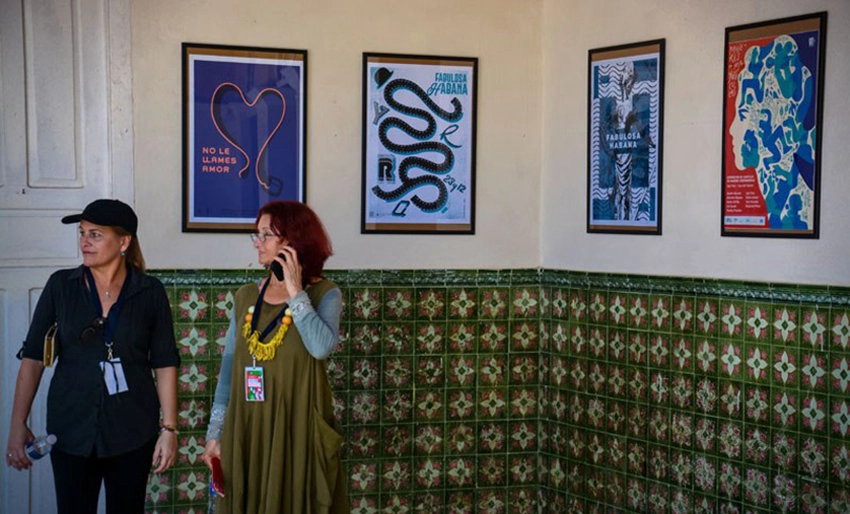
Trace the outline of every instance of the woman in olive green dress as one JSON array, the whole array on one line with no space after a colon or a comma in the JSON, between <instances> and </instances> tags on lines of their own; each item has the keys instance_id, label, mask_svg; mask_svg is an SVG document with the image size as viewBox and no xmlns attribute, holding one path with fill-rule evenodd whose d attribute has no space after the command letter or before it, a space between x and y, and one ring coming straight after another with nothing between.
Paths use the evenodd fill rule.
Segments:
<instances>
[{"instance_id":1,"label":"woman in olive green dress","mask_svg":"<svg viewBox=\"0 0 850 514\"><path fill-rule=\"evenodd\" d=\"M224 490L217 503L217 512L231 514L279 513L284 514L349 513L345 472L340 461L341 435L336 431L331 392L327 377L327 358L337 345L342 298L339 288L321 276L325 260L331 255L330 241L317 215L303 203L274 201L260 209L256 224L258 233L251 235L261 264L270 268L277 261L283 272L282 280L273 272L259 282L242 286L236 294L202 460L209 465L214 457L220 457L224 478Z\"/></svg>"}]
</instances>

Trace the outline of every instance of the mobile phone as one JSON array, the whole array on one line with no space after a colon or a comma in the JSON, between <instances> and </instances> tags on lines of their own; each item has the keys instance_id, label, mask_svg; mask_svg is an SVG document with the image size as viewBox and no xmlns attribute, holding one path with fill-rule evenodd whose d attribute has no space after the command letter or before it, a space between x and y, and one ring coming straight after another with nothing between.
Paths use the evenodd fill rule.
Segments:
<instances>
[{"instance_id":1,"label":"mobile phone","mask_svg":"<svg viewBox=\"0 0 850 514\"><path fill-rule=\"evenodd\" d=\"M275 259L271 264L270 269L274 274L278 281L284 280L284 272L281 264ZM281 257L285 262L286 258L284 253L279 253L277 257Z\"/></svg>"},{"instance_id":2,"label":"mobile phone","mask_svg":"<svg viewBox=\"0 0 850 514\"><path fill-rule=\"evenodd\" d=\"M224 491L224 478L220 458L218 457L212 457L210 461L212 469L212 474L210 484L211 490L217 494L223 497L225 496Z\"/></svg>"}]
</instances>

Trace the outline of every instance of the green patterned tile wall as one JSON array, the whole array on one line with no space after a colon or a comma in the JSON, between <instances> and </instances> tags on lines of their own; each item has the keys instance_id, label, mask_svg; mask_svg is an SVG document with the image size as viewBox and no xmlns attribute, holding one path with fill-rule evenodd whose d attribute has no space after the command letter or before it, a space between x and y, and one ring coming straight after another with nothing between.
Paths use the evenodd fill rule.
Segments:
<instances>
[{"instance_id":1,"label":"green patterned tile wall","mask_svg":"<svg viewBox=\"0 0 850 514\"><path fill-rule=\"evenodd\" d=\"M341 285L345 299L340 350L328 361L336 408L346 436L345 456L354 513L717 512L850 512L850 290L673 278L591 274L550 270L329 271L329 277ZM259 276L255 272L207 271L155 271L170 293L182 363L180 373L180 459L171 472L150 478L147 512L201 513L207 510L207 471L199 460L234 290Z\"/></svg>"}]
</instances>

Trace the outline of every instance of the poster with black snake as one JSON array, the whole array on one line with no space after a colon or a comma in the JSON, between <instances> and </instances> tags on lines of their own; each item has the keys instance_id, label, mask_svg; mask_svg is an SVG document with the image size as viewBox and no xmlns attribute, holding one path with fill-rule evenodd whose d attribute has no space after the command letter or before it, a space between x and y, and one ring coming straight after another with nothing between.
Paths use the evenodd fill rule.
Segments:
<instances>
[{"instance_id":1,"label":"poster with black snake","mask_svg":"<svg viewBox=\"0 0 850 514\"><path fill-rule=\"evenodd\" d=\"M653 41L589 50L588 163L588 211L587 232L595 232L661 235L662 175L664 52L665 40Z\"/></svg>"},{"instance_id":2,"label":"poster with black snake","mask_svg":"<svg viewBox=\"0 0 850 514\"><path fill-rule=\"evenodd\" d=\"M306 51L192 44L183 43L183 145L184 159L183 232L250 232L255 230L254 221L259 207L272 200L304 200L305 138Z\"/></svg>"},{"instance_id":3,"label":"poster with black snake","mask_svg":"<svg viewBox=\"0 0 850 514\"><path fill-rule=\"evenodd\" d=\"M443 57L364 53L364 73L362 182L363 190L361 232L474 234L477 58Z\"/></svg>"}]
</instances>

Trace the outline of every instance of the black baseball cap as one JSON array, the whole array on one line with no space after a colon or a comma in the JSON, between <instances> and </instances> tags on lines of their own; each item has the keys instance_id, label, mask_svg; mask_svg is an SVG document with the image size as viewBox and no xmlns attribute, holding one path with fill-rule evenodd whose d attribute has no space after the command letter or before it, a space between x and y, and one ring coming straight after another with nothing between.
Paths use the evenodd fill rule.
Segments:
<instances>
[{"instance_id":1,"label":"black baseball cap","mask_svg":"<svg viewBox=\"0 0 850 514\"><path fill-rule=\"evenodd\" d=\"M128 205L118 200L108 199L98 199L87 205L81 214L70 215L62 218L62 224L68 224L77 223L82 220L98 225L105 226L119 226L135 237L138 226L138 219L132 208Z\"/></svg>"}]
</instances>

